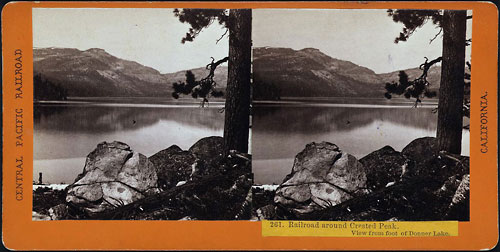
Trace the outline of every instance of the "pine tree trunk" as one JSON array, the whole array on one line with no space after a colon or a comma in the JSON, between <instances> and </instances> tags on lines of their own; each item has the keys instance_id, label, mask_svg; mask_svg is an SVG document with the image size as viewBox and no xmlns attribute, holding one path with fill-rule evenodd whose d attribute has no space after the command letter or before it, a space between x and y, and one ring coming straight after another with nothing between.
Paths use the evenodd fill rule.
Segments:
<instances>
[{"instance_id":1,"label":"pine tree trunk","mask_svg":"<svg viewBox=\"0 0 500 252\"><path fill-rule=\"evenodd\" d=\"M459 154L461 153L462 128L464 84L465 52L466 30L466 11L445 10L442 23L443 29L443 44L442 61L441 80L439 94L437 137L439 149L452 153Z\"/></svg>"},{"instance_id":2,"label":"pine tree trunk","mask_svg":"<svg viewBox=\"0 0 500 252\"><path fill-rule=\"evenodd\" d=\"M226 156L230 150L236 150L244 153L248 152L249 123L250 105L250 89L251 55L251 25L252 11L249 9L236 9L230 10L229 19L229 47L228 76L226 92L224 133L224 152Z\"/></svg>"}]
</instances>

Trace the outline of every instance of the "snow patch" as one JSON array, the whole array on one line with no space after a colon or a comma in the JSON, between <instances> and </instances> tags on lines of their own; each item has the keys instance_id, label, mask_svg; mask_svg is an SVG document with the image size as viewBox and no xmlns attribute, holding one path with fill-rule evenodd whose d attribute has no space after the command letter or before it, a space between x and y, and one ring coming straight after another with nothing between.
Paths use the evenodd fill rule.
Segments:
<instances>
[{"instance_id":1,"label":"snow patch","mask_svg":"<svg viewBox=\"0 0 500 252\"><path fill-rule=\"evenodd\" d=\"M180 186L186 184L187 181L179 181L176 185L176 186Z\"/></svg>"},{"instance_id":2,"label":"snow patch","mask_svg":"<svg viewBox=\"0 0 500 252\"><path fill-rule=\"evenodd\" d=\"M49 184L45 185L43 184L41 185L33 185L33 190L35 190L39 188L49 188L53 190L63 190L70 184Z\"/></svg>"},{"instance_id":3,"label":"snow patch","mask_svg":"<svg viewBox=\"0 0 500 252\"><path fill-rule=\"evenodd\" d=\"M280 185L255 185L251 187L258 189L262 189L266 191L276 191L279 186Z\"/></svg>"}]
</instances>

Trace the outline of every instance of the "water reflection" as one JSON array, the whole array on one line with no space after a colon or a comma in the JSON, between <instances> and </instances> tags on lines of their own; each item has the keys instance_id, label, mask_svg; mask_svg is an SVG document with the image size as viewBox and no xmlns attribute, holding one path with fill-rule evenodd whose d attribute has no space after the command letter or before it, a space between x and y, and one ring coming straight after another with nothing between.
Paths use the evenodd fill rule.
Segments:
<instances>
[{"instance_id":1,"label":"water reflection","mask_svg":"<svg viewBox=\"0 0 500 252\"><path fill-rule=\"evenodd\" d=\"M167 120L176 121L190 126L217 129L223 127L223 121L218 107L207 108L189 107L185 106L175 107L144 107L131 105L127 107L117 106L105 106L108 104L100 104L96 106L80 105L43 105L35 106L34 111L34 121L36 130L46 130L80 132L103 133L111 132L119 130L130 130L142 128L157 123L161 120Z\"/></svg>"},{"instance_id":2,"label":"water reflection","mask_svg":"<svg viewBox=\"0 0 500 252\"><path fill-rule=\"evenodd\" d=\"M200 108L196 105L192 106L145 106L130 104L126 106L109 106L109 104L79 104L60 104L58 105L41 105L35 106L34 134L34 178L38 178L38 172L43 172L44 181L51 183L57 183L61 182L70 183L83 168L86 155L95 148L97 144L103 141L121 141L127 143L131 148L148 156L153 154L174 144L186 149L203 137L215 135L222 136L224 124L224 113L220 113L220 106L214 106L207 108Z\"/></svg>"},{"instance_id":3,"label":"water reflection","mask_svg":"<svg viewBox=\"0 0 500 252\"><path fill-rule=\"evenodd\" d=\"M263 184L280 183L285 176L291 171L294 156L303 149L307 143L326 141L337 144L341 149L359 158L388 144L399 151L414 139L426 136L435 136L437 124L437 114L432 112L432 107L414 109L410 106L382 106L374 107L364 106L360 107L354 106L278 106L267 104L256 104L254 107L252 145L254 178L256 184ZM469 131L463 131L463 155L469 155Z\"/></svg>"},{"instance_id":4,"label":"water reflection","mask_svg":"<svg viewBox=\"0 0 500 252\"><path fill-rule=\"evenodd\" d=\"M274 131L280 129L284 130L289 133L295 132L308 133L314 134L314 133L330 131L349 131L353 129L368 125L376 120L386 121L402 125L410 125L417 128L431 130L435 130L437 126L437 114L433 113L431 108L393 107L326 107L310 106L306 107L300 106L273 107L269 106L255 106L253 122L256 131ZM282 129L284 123L287 129Z\"/></svg>"}]
</instances>

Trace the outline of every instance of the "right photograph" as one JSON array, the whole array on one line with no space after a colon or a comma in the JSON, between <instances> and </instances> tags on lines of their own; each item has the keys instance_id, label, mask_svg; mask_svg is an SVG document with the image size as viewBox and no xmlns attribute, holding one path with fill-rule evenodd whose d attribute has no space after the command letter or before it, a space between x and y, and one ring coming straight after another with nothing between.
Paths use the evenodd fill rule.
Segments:
<instances>
[{"instance_id":1,"label":"right photograph","mask_svg":"<svg viewBox=\"0 0 500 252\"><path fill-rule=\"evenodd\" d=\"M254 175L252 216L254 220L394 221L440 220L469 221L470 86L472 21L473 13L467 10L351 9L254 9L252 20L252 167Z\"/></svg>"}]
</instances>

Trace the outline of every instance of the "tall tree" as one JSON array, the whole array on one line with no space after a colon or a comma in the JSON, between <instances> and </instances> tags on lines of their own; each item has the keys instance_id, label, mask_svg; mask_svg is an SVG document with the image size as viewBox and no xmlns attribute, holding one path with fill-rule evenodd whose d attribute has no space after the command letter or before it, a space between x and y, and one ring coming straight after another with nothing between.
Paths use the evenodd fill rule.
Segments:
<instances>
[{"instance_id":1,"label":"tall tree","mask_svg":"<svg viewBox=\"0 0 500 252\"><path fill-rule=\"evenodd\" d=\"M464 88L465 53L466 39L466 11L445 10L442 23L443 31L443 43L442 64L438 116L437 136L438 142L438 148L452 153L461 154L462 127Z\"/></svg>"},{"instance_id":2,"label":"tall tree","mask_svg":"<svg viewBox=\"0 0 500 252\"><path fill-rule=\"evenodd\" d=\"M226 156L233 150L240 152L247 153L248 149L250 105L251 38L251 23L252 11L249 9L230 9L228 14L226 10L210 9L175 9L174 14L178 17L181 22L189 23L191 27L186 35L180 42L193 41L202 30L216 21L227 29L223 36L229 31L229 52L227 57L216 62L212 61L207 67L210 71L209 76L203 79L210 81L208 85L207 82L201 82L188 85L188 90L184 89L182 93L192 93L193 89L198 94L211 94L206 90L214 86L210 80L214 73L216 67L223 62L228 61L228 75L226 91L224 132L224 152ZM177 84L178 87L185 88L187 85Z\"/></svg>"},{"instance_id":3,"label":"tall tree","mask_svg":"<svg viewBox=\"0 0 500 252\"><path fill-rule=\"evenodd\" d=\"M244 153L248 152L249 123L250 109L250 89L251 67L251 25L252 13L251 9L230 10L229 19L229 51L228 74L228 83L226 91L224 137L225 153L228 154L230 150L236 150Z\"/></svg>"},{"instance_id":4,"label":"tall tree","mask_svg":"<svg viewBox=\"0 0 500 252\"><path fill-rule=\"evenodd\" d=\"M388 14L392 17L395 22L400 22L404 24L403 30L395 40L395 43L407 40L417 28L421 27L430 19L435 24L441 28L440 32L430 41L432 42L442 31L443 35L443 43L442 56L430 62L426 62L420 66L423 71L422 76L411 82L404 81L407 88L404 92L408 90L416 92L412 92L405 93L405 95L415 97L413 93L417 93L417 102L419 101L418 95L426 91L427 82L425 78L427 71L432 64L442 61L441 76L441 80L439 92L438 115L437 137L439 149L452 153L461 154L462 128L462 119L464 115L464 88L465 84L464 80L465 76L465 47L468 42L466 38L466 20L468 17L465 10L445 10L444 12L436 10L388 10ZM401 92L402 85L392 85L388 84L387 88L390 94L392 88L395 93Z\"/></svg>"}]
</instances>

